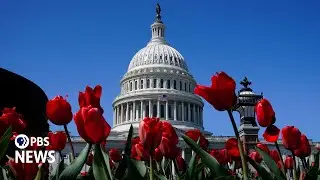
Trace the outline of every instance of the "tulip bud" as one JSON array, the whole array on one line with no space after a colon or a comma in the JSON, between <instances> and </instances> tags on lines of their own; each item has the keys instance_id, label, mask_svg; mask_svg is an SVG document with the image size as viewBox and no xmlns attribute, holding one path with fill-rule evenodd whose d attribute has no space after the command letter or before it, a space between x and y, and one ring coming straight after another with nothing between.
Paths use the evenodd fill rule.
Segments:
<instances>
[{"instance_id":1,"label":"tulip bud","mask_svg":"<svg viewBox=\"0 0 320 180\"><path fill-rule=\"evenodd\" d=\"M65 125L69 123L72 119L72 114L71 105L61 96L57 96L47 102L46 107L46 114L49 119L53 124L58 125Z\"/></svg>"}]
</instances>

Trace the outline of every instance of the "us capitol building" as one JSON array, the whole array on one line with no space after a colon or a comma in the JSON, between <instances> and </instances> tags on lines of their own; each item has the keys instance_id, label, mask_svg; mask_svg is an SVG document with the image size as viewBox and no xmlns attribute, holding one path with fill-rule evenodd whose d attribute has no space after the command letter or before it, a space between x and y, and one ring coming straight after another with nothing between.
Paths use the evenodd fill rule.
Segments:
<instances>
[{"instance_id":1,"label":"us capitol building","mask_svg":"<svg viewBox=\"0 0 320 180\"><path fill-rule=\"evenodd\" d=\"M126 139L131 123L134 128L134 136L138 136L139 121L145 117L157 117L163 120L169 121L175 128L178 134L183 133L190 129L198 129L203 132L210 143L209 148L223 148L225 143L231 136L215 136L205 130L203 126L203 108L204 104L201 98L193 93L196 82L188 68L187 64L182 54L170 45L165 38L166 31L166 27L160 15L161 9L157 3L155 22L151 26L151 38L147 45L136 53L129 64L127 72L124 75L120 82L120 93L113 102L113 128L107 140L107 149L113 148L124 149ZM262 98L262 94L256 94L248 87L251 83L245 78L240 84L244 86L238 93L238 102L234 111L240 115L240 123L239 132L247 150L259 141L268 144L270 149L275 149L274 145L266 142L258 137L259 128L256 123L254 108L256 102ZM192 152L180 137L179 147L182 149L182 155L187 162L191 157ZM81 137L73 137L73 143L76 153L78 155L86 143ZM63 153L65 158L65 162L69 164L69 158L70 148L67 146ZM283 154L290 154L282 145L282 142L278 141ZM313 149L316 143L310 140Z\"/></svg>"}]
</instances>

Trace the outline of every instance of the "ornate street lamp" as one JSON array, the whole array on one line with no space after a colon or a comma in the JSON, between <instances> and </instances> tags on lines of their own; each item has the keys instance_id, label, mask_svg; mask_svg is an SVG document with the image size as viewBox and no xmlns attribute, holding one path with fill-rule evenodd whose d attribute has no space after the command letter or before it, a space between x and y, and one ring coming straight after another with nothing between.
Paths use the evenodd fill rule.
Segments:
<instances>
[{"instance_id":1,"label":"ornate street lamp","mask_svg":"<svg viewBox=\"0 0 320 180\"><path fill-rule=\"evenodd\" d=\"M255 115L255 111L254 109L256 104L259 100L263 98L263 94L258 95L254 93L252 89L248 87L252 83L248 80L246 76L240 83L243 87L238 93L237 99L237 103L233 111L237 111L240 115L240 126L238 130L241 139L244 144L244 147L246 152L254 146L258 140L258 133L260 128L257 125Z\"/></svg>"}]
</instances>

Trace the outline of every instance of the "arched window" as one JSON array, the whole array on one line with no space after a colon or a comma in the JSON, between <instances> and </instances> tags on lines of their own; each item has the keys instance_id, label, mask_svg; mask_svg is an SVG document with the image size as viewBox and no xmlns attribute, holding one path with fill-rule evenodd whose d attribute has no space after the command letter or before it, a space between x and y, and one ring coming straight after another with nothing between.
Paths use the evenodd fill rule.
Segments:
<instances>
[{"instance_id":1,"label":"arched window","mask_svg":"<svg viewBox=\"0 0 320 180\"><path fill-rule=\"evenodd\" d=\"M178 89L177 88L176 84L177 86L176 81L177 80L174 80L174 89Z\"/></svg>"},{"instance_id":2,"label":"arched window","mask_svg":"<svg viewBox=\"0 0 320 180\"><path fill-rule=\"evenodd\" d=\"M137 81L135 81L135 84L134 89L137 90Z\"/></svg>"},{"instance_id":3,"label":"arched window","mask_svg":"<svg viewBox=\"0 0 320 180\"><path fill-rule=\"evenodd\" d=\"M153 82L153 88L157 88L157 79L154 79Z\"/></svg>"},{"instance_id":4,"label":"arched window","mask_svg":"<svg viewBox=\"0 0 320 180\"><path fill-rule=\"evenodd\" d=\"M184 90L187 91L187 83L185 83L185 85Z\"/></svg>"},{"instance_id":5,"label":"arched window","mask_svg":"<svg viewBox=\"0 0 320 180\"><path fill-rule=\"evenodd\" d=\"M168 105L168 115L169 117L167 118L171 119L172 117L172 106L170 105Z\"/></svg>"},{"instance_id":6,"label":"arched window","mask_svg":"<svg viewBox=\"0 0 320 180\"><path fill-rule=\"evenodd\" d=\"M140 89L143 89L143 82L144 82L142 78L140 81Z\"/></svg>"},{"instance_id":7,"label":"arched window","mask_svg":"<svg viewBox=\"0 0 320 180\"><path fill-rule=\"evenodd\" d=\"M150 88L150 79L147 79L147 87L145 88Z\"/></svg>"},{"instance_id":8,"label":"arched window","mask_svg":"<svg viewBox=\"0 0 320 180\"><path fill-rule=\"evenodd\" d=\"M132 91L132 80L130 83L130 91Z\"/></svg>"},{"instance_id":9,"label":"arched window","mask_svg":"<svg viewBox=\"0 0 320 180\"><path fill-rule=\"evenodd\" d=\"M167 80L167 89L170 89L171 87L171 85L170 82L171 84L170 80Z\"/></svg>"},{"instance_id":10,"label":"arched window","mask_svg":"<svg viewBox=\"0 0 320 180\"><path fill-rule=\"evenodd\" d=\"M160 81L160 88L163 88L163 84L164 82L162 78Z\"/></svg>"}]
</instances>

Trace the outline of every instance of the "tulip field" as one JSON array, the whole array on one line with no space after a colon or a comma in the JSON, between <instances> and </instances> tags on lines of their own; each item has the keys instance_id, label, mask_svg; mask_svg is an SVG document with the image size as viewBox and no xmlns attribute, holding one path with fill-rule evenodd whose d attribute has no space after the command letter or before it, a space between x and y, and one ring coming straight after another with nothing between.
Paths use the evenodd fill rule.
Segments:
<instances>
[{"instance_id":1,"label":"tulip field","mask_svg":"<svg viewBox=\"0 0 320 180\"><path fill-rule=\"evenodd\" d=\"M61 151L65 148L66 144L70 143L72 158L71 165L65 165L63 159L58 163L58 167L51 172L48 163L16 163L12 157L7 156L7 149L10 141L14 141L16 135L23 132L27 125L23 118L14 107L3 108L0 120L0 158L6 162L0 164L0 180L48 180L147 180L238 180L285 180L289 179L300 180L320 180L319 151L312 152L307 136L294 126L288 126L280 128L276 127L276 115L270 102L266 99L262 99L256 104L255 111L258 124L265 129L263 137L266 141L275 144L276 149L271 150L264 144L258 142L255 148L246 153L241 142L232 111L237 99L235 92L236 88L236 82L223 71L211 77L211 86L197 85L194 92L208 102L215 110L227 113L230 118L231 126L235 133L234 137L227 140L223 149L209 149L209 143L201 131L196 129L190 130L183 134L178 134L170 123L159 119L146 117L140 120L139 128L137 137L133 137L133 127L130 128L124 150L113 149L105 150L108 145L107 141L111 128L103 116L103 109L100 105L100 99L102 92L102 87L98 85L94 88L87 86L84 92L80 92L78 99L79 104L78 111L73 115L71 107L66 98L57 96L48 101L46 108L46 114L49 120L55 125L62 126L65 131L52 132L48 133L50 145L46 147L33 146L28 148L35 151L53 150L62 156ZM67 126L72 120L75 122L79 135L85 140L87 145L76 158ZM193 152L189 163L184 160L179 147L179 136L183 139ZM280 138L285 148L292 153L284 158L277 143ZM81 172L85 163L91 167L85 172ZM298 168L297 159L301 160L303 168ZM310 155L314 157L307 159Z\"/></svg>"}]
</instances>

